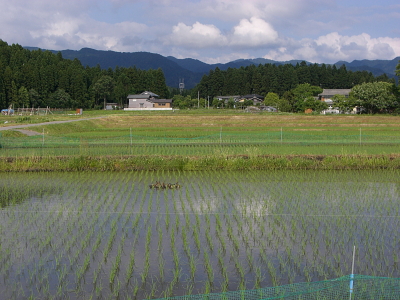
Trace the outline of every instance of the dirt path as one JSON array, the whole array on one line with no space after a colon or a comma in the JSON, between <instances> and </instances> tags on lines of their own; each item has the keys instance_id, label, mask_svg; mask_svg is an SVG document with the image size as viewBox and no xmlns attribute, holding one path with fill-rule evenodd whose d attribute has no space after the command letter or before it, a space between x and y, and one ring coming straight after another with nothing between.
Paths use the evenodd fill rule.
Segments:
<instances>
[{"instance_id":1,"label":"dirt path","mask_svg":"<svg viewBox=\"0 0 400 300\"><path fill-rule=\"evenodd\" d=\"M25 128L37 126L42 126L52 124L57 124L73 122L95 119L104 118L107 116L102 116L100 117L86 118L71 120L57 121L53 121L42 123L30 124L14 125L10 126L0 127L0 131L9 130L16 130L29 136L37 135L41 135L42 133L30 130L23 129Z\"/></svg>"}]
</instances>

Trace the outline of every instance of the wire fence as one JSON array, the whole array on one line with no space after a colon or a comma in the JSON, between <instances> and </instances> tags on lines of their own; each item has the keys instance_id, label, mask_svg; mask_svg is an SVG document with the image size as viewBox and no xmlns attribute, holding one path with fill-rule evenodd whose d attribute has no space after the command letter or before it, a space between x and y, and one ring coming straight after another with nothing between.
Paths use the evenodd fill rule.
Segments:
<instances>
[{"instance_id":1,"label":"wire fence","mask_svg":"<svg viewBox=\"0 0 400 300\"><path fill-rule=\"evenodd\" d=\"M218 293L194 295L190 295L174 297L162 298L164 300L262 300L272 299L293 300L373 300L377 300L381 299L390 300L400 299L400 278L377 277L373 276L355 275L348 275L335 279L322 281L291 284L275 287L264 288L253 290L247 290Z\"/></svg>"},{"instance_id":2,"label":"wire fence","mask_svg":"<svg viewBox=\"0 0 400 300\"><path fill-rule=\"evenodd\" d=\"M368 144L378 144L395 145L400 144L400 135L363 134L365 133L342 135L308 134L292 132L282 132L250 133L216 133L208 135L188 138L160 136L131 135L114 136L116 137L90 138L56 137L43 134L39 135L23 137L2 137L0 131L0 148L28 148L51 147L69 147L92 146L135 145L187 145L222 144L226 145L245 144L291 144L310 145L331 144L335 145Z\"/></svg>"},{"instance_id":3,"label":"wire fence","mask_svg":"<svg viewBox=\"0 0 400 300\"><path fill-rule=\"evenodd\" d=\"M83 155L97 156L114 155L154 155L177 156L242 155L253 156L266 155L274 153L282 154L286 153L311 154L341 154L337 152L342 148L351 147L350 152L364 151L368 146L368 151L379 154L386 153L397 153L400 142L400 136L375 134L367 134L362 132L344 135L333 134L327 135L320 132L316 133L287 132L283 131L259 133L249 132L243 133L222 132L193 137L184 137L127 134L119 136L95 138L57 137L44 134L32 136L12 137L2 136L0 131L0 157L33 156L60 156Z\"/></svg>"}]
</instances>

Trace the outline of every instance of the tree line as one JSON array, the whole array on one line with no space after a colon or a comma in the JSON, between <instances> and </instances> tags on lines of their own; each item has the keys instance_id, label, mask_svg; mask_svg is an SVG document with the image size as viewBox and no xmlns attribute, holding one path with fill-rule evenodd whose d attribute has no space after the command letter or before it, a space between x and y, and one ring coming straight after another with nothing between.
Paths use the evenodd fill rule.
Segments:
<instances>
[{"instance_id":1,"label":"tree line","mask_svg":"<svg viewBox=\"0 0 400 300\"><path fill-rule=\"evenodd\" d=\"M17 44L9 45L0 39L0 108L8 108L11 104L16 108L20 107L85 108L103 109L106 102L116 103L120 106L125 105L127 95L140 93L146 90L154 92L162 98L173 97L173 106L180 109L204 107L235 108L239 105L244 106L253 105L251 100L239 104L232 101L218 101L216 96L258 94L265 98L264 104L277 107L280 111L299 112L309 108L315 111L319 111L325 108L324 104L315 101L314 97L324 89L336 88L334 89L353 88L352 97L347 99L337 98L335 103L344 112L354 105L363 106L367 112L400 112L399 90L394 80L384 74L376 77L369 71L348 71L344 65L338 68L334 65L300 63L296 65L287 64L283 65L266 64L257 66L253 65L236 69L229 68L225 71L216 68L203 77L197 86L191 90L187 90L182 93L177 89L167 88L163 72L160 68L156 70L141 70L134 67L119 67L102 70L99 65L95 67L83 66L78 59L71 60L63 58L60 52L56 53L39 50L30 51ZM395 73L400 76L400 63Z\"/></svg>"},{"instance_id":2,"label":"tree line","mask_svg":"<svg viewBox=\"0 0 400 300\"><path fill-rule=\"evenodd\" d=\"M218 67L210 71L208 75L204 75L199 84L192 90L184 94L174 96L174 106L181 108L213 107L224 108L242 108L253 104L252 100L239 103L235 103L233 99L219 101L218 96L227 96L257 94L264 98L264 105L273 106L282 112L303 112L308 109L318 112L328 108L327 104L316 100L316 96L325 89L353 89L349 98L338 96L334 97L334 106L344 113L348 112L356 106L363 107L363 112L374 113L400 113L400 103L399 90L393 78L389 78L386 74L375 77L371 72L363 71L349 71L344 64L338 68L334 65L316 64L308 65L305 61L294 65L289 64L283 65L266 64L257 66L253 65L236 69L230 68L225 71L221 71ZM396 75L400 76L400 63L396 70Z\"/></svg>"},{"instance_id":3,"label":"tree line","mask_svg":"<svg viewBox=\"0 0 400 300\"><path fill-rule=\"evenodd\" d=\"M149 90L165 98L169 98L169 91L166 85L164 75L161 69L153 70L141 70L134 67L126 68L119 67L102 70L99 65L95 67L84 67L78 59L71 60L63 58L60 52L56 53L49 51L36 50L30 51L17 44L9 45L0 39L0 108L6 108L11 105L22 108L35 107L70 108L104 108L104 101L125 105L127 94L134 94Z\"/></svg>"},{"instance_id":4,"label":"tree line","mask_svg":"<svg viewBox=\"0 0 400 300\"><path fill-rule=\"evenodd\" d=\"M198 93L204 98L225 95L237 95L258 94L264 96L271 91L282 97L284 93L293 89L298 85L307 83L313 86L317 86L326 89L349 89L358 84L380 81L384 82L395 83L394 79L389 77L385 74L375 77L371 72L365 71L349 71L344 64L339 68L334 65L318 64L308 64L304 61L295 65L290 64L278 65L273 64L253 65L236 69L230 68L224 71L219 69L218 67L210 71L208 75L204 75L199 83L193 90L191 97L197 97Z\"/></svg>"}]
</instances>

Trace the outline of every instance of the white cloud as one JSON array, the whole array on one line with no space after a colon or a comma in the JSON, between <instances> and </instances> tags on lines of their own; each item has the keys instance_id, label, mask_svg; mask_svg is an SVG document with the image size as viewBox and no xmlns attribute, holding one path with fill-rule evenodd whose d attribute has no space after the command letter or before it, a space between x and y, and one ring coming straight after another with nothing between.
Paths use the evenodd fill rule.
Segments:
<instances>
[{"instance_id":1,"label":"white cloud","mask_svg":"<svg viewBox=\"0 0 400 300\"><path fill-rule=\"evenodd\" d=\"M272 27L272 26L263 20L255 17L249 19L242 19L237 26L235 26L231 32L224 34L214 25L204 24L197 22L192 25L188 25L181 23L173 27L172 34L165 39L165 44L178 45L189 48L204 48L208 47L217 48L224 48L228 46L232 48L237 47L257 47L274 43L278 40L278 34Z\"/></svg>"},{"instance_id":2,"label":"white cloud","mask_svg":"<svg viewBox=\"0 0 400 300\"><path fill-rule=\"evenodd\" d=\"M181 23L173 27L172 33L166 41L167 44L185 46L189 48L201 48L217 46L226 44L226 38L222 35L220 30L216 26L212 25L202 24L196 21L192 26Z\"/></svg>"},{"instance_id":3,"label":"white cloud","mask_svg":"<svg viewBox=\"0 0 400 300\"><path fill-rule=\"evenodd\" d=\"M397 55L400 55L400 38L371 38L370 34L363 33L359 35L349 36L343 36L336 32L334 32L320 37L315 41L318 48L324 49L324 56L329 58L338 60L339 59L345 60L365 58L366 59L380 59L383 57L389 57L393 58Z\"/></svg>"},{"instance_id":4,"label":"white cloud","mask_svg":"<svg viewBox=\"0 0 400 300\"><path fill-rule=\"evenodd\" d=\"M365 33L359 35L349 36L343 36L336 32L334 32L321 36L314 40L310 39L304 39L297 41L289 39L283 42L284 46L278 51L275 49L269 51L263 58L278 60L303 59L312 62L323 62L332 63L341 60L349 61L360 59L392 59L397 56L400 56L400 38L371 38L371 36Z\"/></svg>"},{"instance_id":5,"label":"white cloud","mask_svg":"<svg viewBox=\"0 0 400 300\"><path fill-rule=\"evenodd\" d=\"M146 51L179 57L191 57L210 62L225 62L232 59L263 57L278 60L303 59L315 62L335 62L339 60L370 59L391 59L400 55L400 41L396 33L400 12L400 7L395 0L390 0L385 4L374 3L373 8L370 2L349 3L345 1L313 0L173 0L75 0L67 1L33 0L16 0L10 1L0 0L0 38L7 42L56 50L89 47L101 50L108 50L132 52L137 51ZM390 22L397 22L392 27Z\"/></svg>"},{"instance_id":6,"label":"white cloud","mask_svg":"<svg viewBox=\"0 0 400 300\"><path fill-rule=\"evenodd\" d=\"M237 45L254 47L274 43L278 40L278 33L274 30L272 26L263 20L255 17L252 17L250 20L244 19L240 21L239 25L235 26L233 30L233 35L230 44L233 45Z\"/></svg>"}]
</instances>

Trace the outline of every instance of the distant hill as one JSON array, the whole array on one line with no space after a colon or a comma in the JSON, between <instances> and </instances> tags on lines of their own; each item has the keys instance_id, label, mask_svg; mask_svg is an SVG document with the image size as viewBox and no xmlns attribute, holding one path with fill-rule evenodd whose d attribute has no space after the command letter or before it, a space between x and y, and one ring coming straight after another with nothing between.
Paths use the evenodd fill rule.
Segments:
<instances>
[{"instance_id":1,"label":"distant hill","mask_svg":"<svg viewBox=\"0 0 400 300\"><path fill-rule=\"evenodd\" d=\"M355 60L350 63L344 61L340 61L335 64L337 66L345 65L347 69L354 71L360 71L365 70L371 72L374 76L378 76L385 73L391 78L395 77L395 71L396 67L400 60L400 57L397 57L392 60Z\"/></svg>"},{"instance_id":2,"label":"distant hill","mask_svg":"<svg viewBox=\"0 0 400 300\"><path fill-rule=\"evenodd\" d=\"M93 67L99 64L102 69L121 67L131 67L135 66L139 69L144 69L144 70L161 68L163 70L166 80L168 86L177 88L181 78L183 78L187 89L193 88L201 79L204 74L217 67L224 71L230 68L236 68L245 67L250 65L269 64L274 64L278 65L285 64L296 64L301 62L301 60L281 61L276 61L262 58L250 59L241 59L222 64L208 64L192 58L179 59L171 56L165 57L159 54L144 52L120 52L96 50L88 48L84 48L80 50L64 50L60 51L65 59L79 59L83 65ZM392 60L355 60L350 63L343 61L338 61L335 65L339 67L344 64L348 70L357 71L361 71L366 70L376 76L386 73L390 78L395 77L395 70L400 58L400 56ZM39 48L29 47L24 48L31 50L36 50ZM59 51L49 50L55 53Z\"/></svg>"}]
</instances>

